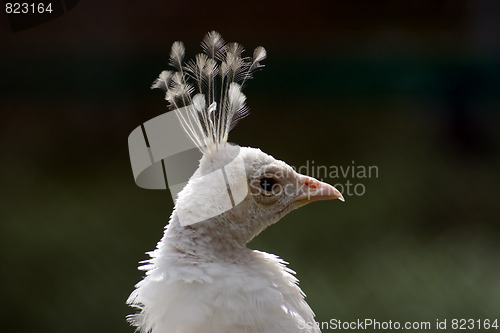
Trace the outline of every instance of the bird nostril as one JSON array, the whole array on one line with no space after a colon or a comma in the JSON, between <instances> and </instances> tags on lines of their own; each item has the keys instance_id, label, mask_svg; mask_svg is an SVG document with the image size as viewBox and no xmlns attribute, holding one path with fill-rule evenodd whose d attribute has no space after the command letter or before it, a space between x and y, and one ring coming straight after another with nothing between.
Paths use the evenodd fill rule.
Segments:
<instances>
[{"instance_id":1,"label":"bird nostril","mask_svg":"<svg viewBox=\"0 0 500 333\"><path fill-rule=\"evenodd\" d=\"M307 178L305 182L305 185L309 187L310 188L314 188L314 189L318 187L318 182L311 178Z\"/></svg>"}]
</instances>

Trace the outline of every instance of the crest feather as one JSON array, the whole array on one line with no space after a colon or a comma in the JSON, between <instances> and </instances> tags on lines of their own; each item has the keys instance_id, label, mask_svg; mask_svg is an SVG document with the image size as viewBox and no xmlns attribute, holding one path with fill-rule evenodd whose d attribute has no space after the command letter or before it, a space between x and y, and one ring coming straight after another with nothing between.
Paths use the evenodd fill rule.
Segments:
<instances>
[{"instance_id":1,"label":"crest feather","mask_svg":"<svg viewBox=\"0 0 500 333\"><path fill-rule=\"evenodd\" d=\"M242 93L242 88L248 78L250 79L255 71L263 67L260 62L266 58L266 50L260 46L255 49L252 57L243 57L244 48L238 43L226 44L218 32L213 31L206 34L201 43L204 53L197 54L194 59L184 64L185 47L183 43L178 41L172 45L169 63L176 70L162 71L150 88L166 90L165 98L169 103L169 107L175 110L183 128L194 143L204 154L211 154L212 150L227 143L229 133L239 120L247 116L249 112L246 102L246 96ZM178 112L181 107L186 107L184 114Z\"/></svg>"}]
</instances>

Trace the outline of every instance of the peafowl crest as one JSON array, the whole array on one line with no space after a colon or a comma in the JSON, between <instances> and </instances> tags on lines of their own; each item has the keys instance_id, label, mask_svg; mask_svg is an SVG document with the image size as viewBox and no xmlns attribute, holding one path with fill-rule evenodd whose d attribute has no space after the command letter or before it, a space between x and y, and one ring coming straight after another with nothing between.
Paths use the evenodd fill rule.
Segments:
<instances>
[{"instance_id":1,"label":"peafowl crest","mask_svg":"<svg viewBox=\"0 0 500 333\"><path fill-rule=\"evenodd\" d=\"M179 41L173 43L169 63L175 70L163 70L151 87L165 90L165 98L172 110L178 110L183 107L187 107L186 113L176 112L184 129L196 146L205 154L211 155L213 149L217 150L227 143L229 133L241 119L249 115L249 110L246 104L246 97L242 91L243 87L247 80L251 78L256 71L263 67L261 63L266 57L266 50L262 47L257 47L253 53L253 57L243 57L244 48L236 42L226 44L218 32L212 31L205 36L201 44L204 52L196 55L194 59L184 63L185 49L184 44Z\"/></svg>"}]
</instances>

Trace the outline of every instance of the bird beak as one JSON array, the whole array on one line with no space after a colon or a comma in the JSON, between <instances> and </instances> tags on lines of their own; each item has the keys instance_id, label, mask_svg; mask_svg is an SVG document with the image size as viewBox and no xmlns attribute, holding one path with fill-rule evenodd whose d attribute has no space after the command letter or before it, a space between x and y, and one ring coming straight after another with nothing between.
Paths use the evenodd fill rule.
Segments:
<instances>
[{"instance_id":1,"label":"bird beak","mask_svg":"<svg viewBox=\"0 0 500 333\"><path fill-rule=\"evenodd\" d=\"M311 177L299 175L298 185L299 191L298 197L296 199L297 201L301 201L305 203L322 200L340 199L343 203L345 200L341 193L337 189L331 185L324 182L319 181Z\"/></svg>"}]
</instances>

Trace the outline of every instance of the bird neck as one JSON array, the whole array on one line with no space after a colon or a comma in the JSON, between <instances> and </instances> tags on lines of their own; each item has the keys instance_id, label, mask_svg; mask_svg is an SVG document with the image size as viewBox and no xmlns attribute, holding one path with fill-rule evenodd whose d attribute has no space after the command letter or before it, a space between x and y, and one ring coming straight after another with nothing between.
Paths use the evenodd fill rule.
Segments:
<instances>
[{"instance_id":1,"label":"bird neck","mask_svg":"<svg viewBox=\"0 0 500 333\"><path fill-rule=\"evenodd\" d=\"M206 261L233 261L244 260L250 256L251 250L246 247L246 241L237 233L229 233L225 227L229 221L223 221L219 218L214 218L188 226L181 226L174 210L169 224L166 229L162 242L172 251L195 258Z\"/></svg>"}]
</instances>

